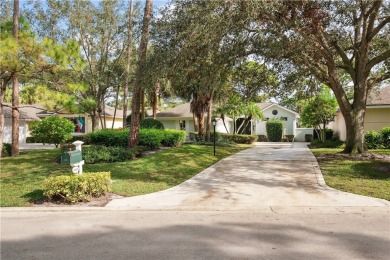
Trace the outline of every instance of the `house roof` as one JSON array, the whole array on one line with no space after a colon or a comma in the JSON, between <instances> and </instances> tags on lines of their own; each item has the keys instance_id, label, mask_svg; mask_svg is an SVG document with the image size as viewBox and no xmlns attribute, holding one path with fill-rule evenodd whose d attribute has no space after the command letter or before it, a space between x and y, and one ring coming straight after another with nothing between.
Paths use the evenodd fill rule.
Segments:
<instances>
[{"instance_id":1,"label":"house roof","mask_svg":"<svg viewBox=\"0 0 390 260\"><path fill-rule=\"evenodd\" d=\"M257 106L262 110L263 110L273 105L273 103L256 103Z\"/></svg>"},{"instance_id":2,"label":"house roof","mask_svg":"<svg viewBox=\"0 0 390 260\"><path fill-rule=\"evenodd\" d=\"M367 99L367 106L377 106L390 105L390 85L386 85L386 86L379 89L373 89L370 93Z\"/></svg>"},{"instance_id":3,"label":"house roof","mask_svg":"<svg viewBox=\"0 0 390 260\"><path fill-rule=\"evenodd\" d=\"M190 103L186 103L177 106L173 108L168 109L165 111L164 111L157 113L156 117L158 118L175 117L188 118L192 118L193 116L192 112L190 110Z\"/></svg>"},{"instance_id":4,"label":"house roof","mask_svg":"<svg viewBox=\"0 0 390 260\"><path fill-rule=\"evenodd\" d=\"M19 115L19 119L24 120L30 121L35 120L40 120L40 118L36 115L39 113L43 111L44 111L44 109L42 105L38 104L34 104L32 105L21 105L19 106L19 110L20 114ZM12 104L8 103L4 103L3 109L5 118L12 118L12 110L10 106L12 106Z\"/></svg>"}]
</instances>

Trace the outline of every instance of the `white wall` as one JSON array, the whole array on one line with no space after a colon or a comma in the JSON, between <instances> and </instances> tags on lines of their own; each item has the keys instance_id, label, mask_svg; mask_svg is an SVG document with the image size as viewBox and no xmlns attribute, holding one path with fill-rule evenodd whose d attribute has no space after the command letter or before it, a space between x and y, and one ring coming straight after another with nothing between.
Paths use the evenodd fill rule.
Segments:
<instances>
[{"instance_id":1,"label":"white wall","mask_svg":"<svg viewBox=\"0 0 390 260\"><path fill-rule=\"evenodd\" d=\"M12 143L12 120L8 118L5 118L4 133L3 139L3 143ZM25 120L20 120L19 123L19 143L26 143L26 139L28 131L27 130L27 124Z\"/></svg>"},{"instance_id":2,"label":"white wall","mask_svg":"<svg viewBox=\"0 0 390 260\"><path fill-rule=\"evenodd\" d=\"M295 135L294 131L296 124L296 114L293 113L278 106L274 105L269 108L265 109L263 112L264 117L270 119L274 118L287 117L287 121L284 121L285 128L284 129L284 135ZM266 121L264 121L256 120L255 134L258 135L267 135L266 132ZM278 111L278 115L273 115L272 113L273 109Z\"/></svg>"},{"instance_id":3,"label":"white wall","mask_svg":"<svg viewBox=\"0 0 390 260\"><path fill-rule=\"evenodd\" d=\"M305 136L306 134L310 134L313 135L313 128L296 128L295 130L295 134L294 141L301 142L305 142Z\"/></svg>"}]
</instances>

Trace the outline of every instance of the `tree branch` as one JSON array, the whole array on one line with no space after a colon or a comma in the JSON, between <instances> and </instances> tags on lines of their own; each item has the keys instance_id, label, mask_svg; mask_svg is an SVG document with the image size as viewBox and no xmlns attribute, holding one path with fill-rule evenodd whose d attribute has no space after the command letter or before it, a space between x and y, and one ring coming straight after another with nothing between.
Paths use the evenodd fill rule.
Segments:
<instances>
[{"instance_id":1,"label":"tree branch","mask_svg":"<svg viewBox=\"0 0 390 260\"><path fill-rule=\"evenodd\" d=\"M388 16L374 28L373 29L369 35L368 36L368 41L371 41L379 32L384 26L390 22L390 16Z\"/></svg>"},{"instance_id":2,"label":"tree branch","mask_svg":"<svg viewBox=\"0 0 390 260\"><path fill-rule=\"evenodd\" d=\"M368 62L367 67L368 71L369 71L377 64L378 64L383 61L390 58L390 49L387 50L379 55L373 58Z\"/></svg>"}]
</instances>

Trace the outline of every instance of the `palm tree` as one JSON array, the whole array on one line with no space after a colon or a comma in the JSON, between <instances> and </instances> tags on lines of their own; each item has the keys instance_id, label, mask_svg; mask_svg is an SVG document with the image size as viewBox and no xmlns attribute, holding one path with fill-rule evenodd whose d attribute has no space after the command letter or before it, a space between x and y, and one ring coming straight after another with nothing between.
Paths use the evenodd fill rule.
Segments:
<instances>
[{"instance_id":1,"label":"palm tree","mask_svg":"<svg viewBox=\"0 0 390 260\"><path fill-rule=\"evenodd\" d=\"M243 113L245 117L243 123L242 123L237 131L239 134L241 129L245 130L252 119L258 120L256 119L265 119L261 110L255 103L251 102L249 104L245 105L242 109L242 113Z\"/></svg>"}]
</instances>

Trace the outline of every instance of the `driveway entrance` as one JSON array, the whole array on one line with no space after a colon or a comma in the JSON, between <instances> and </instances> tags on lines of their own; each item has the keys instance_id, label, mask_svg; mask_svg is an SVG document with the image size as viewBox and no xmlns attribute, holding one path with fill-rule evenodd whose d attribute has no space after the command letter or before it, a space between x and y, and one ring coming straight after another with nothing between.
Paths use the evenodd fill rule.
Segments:
<instances>
[{"instance_id":1,"label":"driveway entrance","mask_svg":"<svg viewBox=\"0 0 390 260\"><path fill-rule=\"evenodd\" d=\"M304 143L257 143L254 147L241 152L220 161L182 184L167 190L147 195L112 200L106 207L126 207L130 209L151 210L255 210L264 208L309 207L319 208L330 207L380 207L384 209L389 208L390 203L384 200L342 192L326 187L316 159Z\"/></svg>"}]
</instances>

